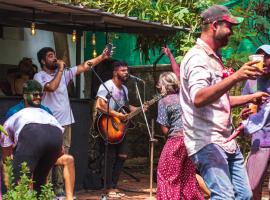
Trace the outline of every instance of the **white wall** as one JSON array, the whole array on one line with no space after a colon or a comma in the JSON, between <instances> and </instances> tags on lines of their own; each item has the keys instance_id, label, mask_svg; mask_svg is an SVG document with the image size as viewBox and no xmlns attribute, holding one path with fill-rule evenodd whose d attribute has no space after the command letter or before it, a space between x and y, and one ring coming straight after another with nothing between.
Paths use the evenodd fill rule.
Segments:
<instances>
[{"instance_id":1,"label":"white wall","mask_svg":"<svg viewBox=\"0 0 270 200\"><path fill-rule=\"evenodd\" d=\"M39 63L37 59L37 55L38 50L44 47L51 47L55 50L55 45L54 40L53 33L48 31L38 30L37 31L35 36L32 36L29 28L25 28L3 27L3 38L0 38L0 64L7 64L18 65L19 61L24 57L32 58L34 64L35 64L40 68ZM71 42L71 38L68 34L68 43L70 56L70 60L71 66L75 66L76 62L76 43ZM84 79L81 75L81 97L84 97L83 91L84 87ZM84 52L83 53L84 41L82 37L81 57L83 58Z\"/></svg>"},{"instance_id":2,"label":"white wall","mask_svg":"<svg viewBox=\"0 0 270 200\"><path fill-rule=\"evenodd\" d=\"M50 47L55 48L53 34L52 32L37 30L36 36L32 36L30 33L30 29L26 28L25 29L17 28L10 28L4 27L4 30L3 39L0 39L0 46L1 50L0 57L0 63L3 64L12 64L17 65L22 58L25 57L29 57L33 59L33 63L39 66L39 63L36 55L39 49L46 46Z\"/></svg>"}]
</instances>

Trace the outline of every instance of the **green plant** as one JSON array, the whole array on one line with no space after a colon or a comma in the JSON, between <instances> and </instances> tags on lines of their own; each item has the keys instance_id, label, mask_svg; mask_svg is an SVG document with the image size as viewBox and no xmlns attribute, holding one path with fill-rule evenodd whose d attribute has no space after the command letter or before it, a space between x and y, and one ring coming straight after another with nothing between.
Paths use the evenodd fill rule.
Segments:
<instances>
[{"instance_id":1,"label":"green plant","mask_svg":"<svg viewBox=\"0 0 270 200\"><path fill-rule=\"evenodd\" d=\"M4 166L4 171L5 177L7 177L8 178L7 183L7 193L3 195L3 200L52 200L55 196L53 191L52 189L52 185L51 183L45 184L47 185L42 186L41 194L37 198L37 192L29 188L33 183L33 182L28 176L30 172L25 162L22 163L20 182L16 185L14 183L14 176L12 167L12 163L10 158L8 158L5 163Z\"/></svg>"}]
</instances>

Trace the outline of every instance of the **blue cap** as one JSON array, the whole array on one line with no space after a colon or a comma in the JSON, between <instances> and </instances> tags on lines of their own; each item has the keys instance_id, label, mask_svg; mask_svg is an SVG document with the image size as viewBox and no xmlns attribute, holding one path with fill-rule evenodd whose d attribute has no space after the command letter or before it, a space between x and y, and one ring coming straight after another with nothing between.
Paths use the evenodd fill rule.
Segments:
<instances>
[{"instance_id":1,"label":"blue cap","mask_svg":"<svg viewBox=\"0 0 270 200\"><path fill-rule=\"evenodd\" d=\"M259 50L261 50L265 52L266 54L270 55L270 45L263 45L259 47L256 51L257 54Z\"/></svg>"}]
</instances>

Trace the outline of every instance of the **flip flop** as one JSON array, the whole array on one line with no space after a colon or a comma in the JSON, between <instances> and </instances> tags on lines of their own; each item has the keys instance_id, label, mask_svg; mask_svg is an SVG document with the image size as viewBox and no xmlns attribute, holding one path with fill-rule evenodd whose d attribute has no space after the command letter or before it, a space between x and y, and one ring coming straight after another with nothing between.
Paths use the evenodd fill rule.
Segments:
<instances>
[{"instance_id":1,"label":"flip flop","mask_svg":"<svg viewBox=\"0 0 270 200\"><path fill-rule=\"evenodd\" d=\"M112 191L108 193L108 197L111 198L120 198L125 196L125 194L120 192L118 192Z\"/></svg>"}]
</instances>

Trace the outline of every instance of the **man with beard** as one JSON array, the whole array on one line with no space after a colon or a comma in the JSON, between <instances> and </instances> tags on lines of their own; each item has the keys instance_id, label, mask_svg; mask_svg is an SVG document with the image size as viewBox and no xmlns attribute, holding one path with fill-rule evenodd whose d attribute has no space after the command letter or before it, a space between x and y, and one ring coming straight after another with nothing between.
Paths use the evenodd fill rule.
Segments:
<instances>
[{"instance_id":1,"label":"man with beard","mask_svg":"<svg viewBox=\"0 0 270 200\"><path fill-rule=\"evenodd\" d=\"M119 177L123 167L124 162L127 158L127 142L125 137L119 144L108 144L107 169L106 168L107 175L106 179L107 189L109 189L108 194L110 198L124 196L124 194L119 192L116 188ZM111 93L114 98L119 104L121 106L127 105L132 113L137 108L128 104L128 92L127 87L122 84L127 81L128 77L128 66L126 62L120 61L115 61L113 64L113 78L105 82L105 85ZM96 107L99 112L106 113L108 112L107 103L108 101L107 96L108 92L102 84L98 89L97 96ZM116 117L122 120L126 120L128 115L123 113L119 111L119 107L112 97L109 102L109 116Z\"/></svg>"},{"instance_id":2,"label":"man with beard","mask_svg":"<svg viewBox=\"0 0 270 200\"><path fill-rule=\"evenodd\" d=\"M53 116L52 112L47 107L42 105L40 102L41 102L42 94L42 87L38 82L34 80L29 80L31 81L28 81L22 86L24 91L24 100L19 103L8 110L8 111L5 116L6 121L7 120L15 114L25 108L30 107L40 108L48 113ZM73 156L61 153L61 157L60 155L54 165L58 165L63 166L64 170L63 171L63 175L65 182L66 200L73 200L73 194L75 179L75 173L74 160ZM6 148L3 144L4 161L7 156L11 155L13 149L9 149L12 151L7 150L11 147ZM15 141L11 141L15 144L16 145ZM15 137L11 137L12 140ZM33 118L36 116L32 116ZM19 152L22 153L24 152ZM23 160L26 161L28 160Z\"/></svg>"},{"instance_id":3,"label":"man with beard","mask_svg":"<svg viewBox=\"0 0 270 200\"><path fill-rule=\"evenodd\" d=\"M41 106L42 86L36 81L28 81L23 86L23 102L12 108L10 110L7 115L8 117L3 126L10 136L1 135L1 143L4 162L7 157L13 155L13 166L15 181L19 181L22 162L26 162L31 174L33 177L33 187L37 192L39 194L41 190L41 186L45 184L47 176L51 168L56 162L61 155L62 151L62 144L63 136L62 136L64 129L52 115L46 107Z\"/></svg>"},{"instance_id":4,"label":"man with beard","mask_svg":"<svg viewBox=\"0 0 270 200\"><path fill-rule=\"evenodd\" d=\"M211 193L211 199L216 200L224 199L229 200L239 199L244 200L252 198L252 194L244 164L244 159L234 139L226 144L225 141L231 134L232 130L231 108L240 105L250 102L256 103L260 100L265 100L269 95L263 92L259 92L252 94L241 96L229 96L229 90L238 82L248 79L254 79L263 74L262 70L252 65L260 61L255 61L246 63L237 71L229 76L224 68L219 51L223 47L227 45L229 38L233 33L232 29L233 25L239 24L241 19L232 16L228 9L225 6L215 5L206 10L201 14L202 22L202 32L194 47L190 49L183 59L180 69L180 74L181 90L180 101L183 111L182 117L185 137L185 144L189 155L197 167L200 173L207 185Z\"/></svg>"},{"instance_id":5,"label":"man with beard","mask_svg":"<svg viewBox=\"0 0 270 200\"><path fill-rule=\"evenodd\" d=\"M64 150L67 155L69 152L71 141L71 124L74 123L74 119L70 104L68 95L67 86L72 79L76 76L89 70L91 67L96 65L100 62L110 57L110 54L106 48L101 55L97 57L87 61L77 66L69 68L65 68L65 63L61 60L57 60L55 52L52 48L48 47L43 47L37 54L38 60L43 70L34 75L34 79L38 81L44 88L44 95L42 98L42 104L48 107L52 112L54 116L58 121L65 129L63 137ZM63 182L62 171L60 168L56 168L53 174L53 178L54 188L56 195L60 197L64 196Z\"/></svg>"}]
</instances>

